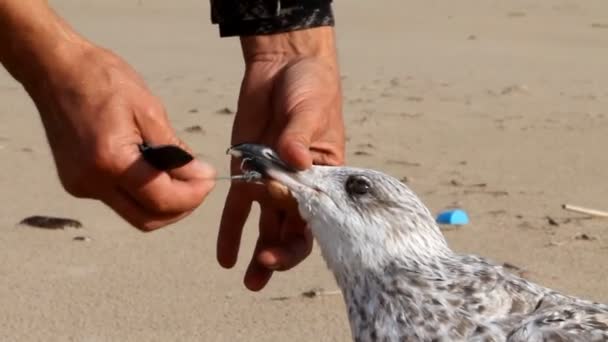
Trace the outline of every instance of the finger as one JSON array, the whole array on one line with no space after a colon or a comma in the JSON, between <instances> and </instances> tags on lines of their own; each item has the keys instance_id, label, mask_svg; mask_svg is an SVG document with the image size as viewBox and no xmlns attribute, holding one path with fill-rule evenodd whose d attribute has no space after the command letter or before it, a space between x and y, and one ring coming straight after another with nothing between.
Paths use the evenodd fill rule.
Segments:
<instances>
[{"instance_id":1,"label":"finger","mask_svg":"<svg viewBox=\"0 0 608 342\"><path fill-rule=\"evenodd\" d=\"M313 242L313 237L305 222L303 222L298 216L293 216L283 222L281 230L283 234L280 245L275 245L264 249L259 253L258 262L268 268L279 271L284 271L292 268L302 262L305 258L309 256L312 250Z\"/></svg>"},{"instance_id":2,"label":"finger","mask_svg":"<svg viewBox=\"0 0 608 342\"><path fill-rule=\"evenodd\" d=\"M256 244L254 251L253 257L250 262L247 268L244 279L244 283L247 288L252 291L258 291L265 287L271 278L274 271L260 263L257 259L262 247L261 247L264 242L259 238Z\"/></svg>"},{"instance_id":3,"label":"finger","mask_svg":"<svg viewBox=\"0 0 608 342\"><path fill-rule=\"evenodd\" d=\"M254 291L262 289L268 282L273 272L272 269L267 267L259 261L260 254L268 248L276 245L280 242L281 232L280 230L282 218L278 212L273 208L267 206L263 206L261 211L259 220L260 234L251 260L245 275L245 285L250 289Z\"/></svg>"},{"instance_id":4,"label":"finger","mask_svg":"<svg viewBox=\"0 0 608 342\"><path fill-rule=\"evenodd\" d=\"M158 215L147 211L136 203L124 190L118 189L114 189L105 195L104 195L101 201L107 205L130 224L140 230L147 232L152 231L176 222L189 215L191 211L182 213L175 215Z\"/></svg>"},{"instance_id":5,"label":"finger","mask_svg":"<svg viewBox=\"0 0 608 342\"><path fill-rule=\"evenodd\" d=\"M344 147L343 143L329 143L324 147L318 146L314 146L310 148L310 152L313 160L313 164L320 165L329 165L333 166L344 165L345 161L344 151Z\"/></svg>"},{"instance_id":6,"label":"finger","mask_svg":"<svg viewBox=\"0 0 608 342\"><path fill-rule=\"evenodd\" d=\"M136 202L151 212L159 214L175 214L193 210L201 204L215 185L214 181L215 171L211 166L195 160L180 168L166 172L162 172L154 168L143 159L137 146L132 146L130 150L122 155L121 165L128 165L119 178L120 184ZM177 137L167 118L164 108L156 99L152 99L150 107L137 112L134 118L136 126L139 130L142 140L153 145L170 144L177 145L191 154L191 149Z\"/></svg>"},{"instance_id":7,"label":"finger","mask_svg":"<svg viewBox=\"0 0 608 342\"><path fill-rule=\"evenodd\" d=\"M310 134L301 128L296 131L295 129L288 130L286 129L277 142L277 151L282 159L288 164L300 170L308 169L312 166L313 160L309 149L310 145Z\"/></svg>"},{"instance_id":8,"label":"finger","mask_svg":"<svg viewBox=\"0 0 608 342\"><path fill-rule=\"evenodd\" d=\"M297 213L298 209L298 205L297 202L290 191L286 186L279 182L274 180L270 180L266 182L267 195L268 199L272 202L273 205L284 210L288 212Z\"/></svg>"},{"instance_id":9,"label":"finger","mask_svg":"<svg viewBox=\"0 0 608 342\"><path fill-rule=\"evenodd\" d=\"M209 167L197 161L193 161L177 170L173 170L172 174L180 178L172 178L169 173L158 171L150 165L139 155L119 177L119 183L135 201L152 213L161 214L176 214L187 211L193 210L201 204L213 188L215 184L213 179L214 171Z\"/></svg>"},{"instance_id":10,"label":"finger","mask_svg":"<svg viewBox=\"0 0 608 342\"><path fill-rule=\"evenodd\" d=\"M220 265L225 268L230 268L234 266L237 260L241 239L243 227L251 210L252 200L246 196L246 192L240 187L243 185L232 185L229 190L225 203L221 219L216 249L216 256Z\"/></svg>"}]
</instances>

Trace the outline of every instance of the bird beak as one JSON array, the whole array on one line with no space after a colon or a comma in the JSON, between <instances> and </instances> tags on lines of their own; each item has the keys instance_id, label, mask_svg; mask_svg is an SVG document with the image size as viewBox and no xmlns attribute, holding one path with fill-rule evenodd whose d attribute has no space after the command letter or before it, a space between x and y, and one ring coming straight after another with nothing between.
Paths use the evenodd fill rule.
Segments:
<instances>
[{"instance_id":1,"label":"bird beak","mask_svg":"<svg viewBox=\"0 0 608 342\"><path fill-rule=\"evenodd\" d=\"M298 171L281 160L275 151L268 147L263 145L247 143L240 144L235 145L228 149L227 154L242 160L242 168L246 171L254 171L259 173L266 178L273 178L268 174L273 170L277 170L286 173L295 173Z\"/></svg>"},{"instance_id":2,"label":"bird beak","mask_svg":"<svg viewBox=\"0 0 608 342\"><path fill-rule=\"evenodd\" d=\"M302 177L302 173L290 166L281 159L274 150L266 146L257 144L244 143L235 145L228 149L227 153L233 157L242 160L241 168L245 171L254 171L262 175L262 177L268 180L275 180L288 188L292 191L307 187Z\"/></svg>"}]
</instances>

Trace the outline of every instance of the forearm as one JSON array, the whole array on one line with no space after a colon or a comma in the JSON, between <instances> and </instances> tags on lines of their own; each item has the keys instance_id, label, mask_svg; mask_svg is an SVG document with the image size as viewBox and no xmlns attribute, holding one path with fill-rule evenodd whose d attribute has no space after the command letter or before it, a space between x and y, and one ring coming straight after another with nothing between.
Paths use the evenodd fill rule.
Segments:
<instances>
[{"instance_id":1,"label":"forearm","mask_svg":"<svg viewBox=\"0 0 608 342\"><path fill-rule=\"evenodd\" d=\"M34 80L44 76L52 70L69 64L69 60L89 45L86 41L69 27L67 23L57 16L48 5L46 0L0 0L0 61L13 77L26 86Z\"/></svg>"}]
</instances>

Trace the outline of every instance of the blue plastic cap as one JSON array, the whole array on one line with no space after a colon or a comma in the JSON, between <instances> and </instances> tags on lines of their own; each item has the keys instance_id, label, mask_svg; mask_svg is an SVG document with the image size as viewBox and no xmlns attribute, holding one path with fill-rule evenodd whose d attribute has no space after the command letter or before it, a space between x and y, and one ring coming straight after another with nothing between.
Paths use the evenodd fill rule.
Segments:
<instances>
[{"instance_id":1,"label":"blue plastic cap","mask_svg":"<svg viewBox=\"0 0 608 342\"><path fill-rule=\"evenodd\" d=\"M455 209L451 210L447 210L440 213L439 214L436 219L439 224L460 225L464 225L469 223L469 218L466 212L460 209Z\"/></svg>"}]
</instances>

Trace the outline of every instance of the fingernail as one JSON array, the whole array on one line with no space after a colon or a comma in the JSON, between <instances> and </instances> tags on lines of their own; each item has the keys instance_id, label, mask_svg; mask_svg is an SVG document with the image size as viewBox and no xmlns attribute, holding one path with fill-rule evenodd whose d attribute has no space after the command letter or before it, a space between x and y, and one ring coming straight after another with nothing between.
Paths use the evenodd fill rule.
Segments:
<instances>
[{"instance_id":1,"label":"fingernail","mask_svg":"<svg viewBox=\"0 0 608 342\"><path fill-rule=\"evenodd\" d=\"M206 177L212 177L215 173L214 167L209 164L198 160L193 160L192 163L192 168L198 173L202 174Z\"/></svg>"}]
</instances>

